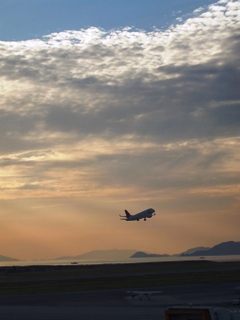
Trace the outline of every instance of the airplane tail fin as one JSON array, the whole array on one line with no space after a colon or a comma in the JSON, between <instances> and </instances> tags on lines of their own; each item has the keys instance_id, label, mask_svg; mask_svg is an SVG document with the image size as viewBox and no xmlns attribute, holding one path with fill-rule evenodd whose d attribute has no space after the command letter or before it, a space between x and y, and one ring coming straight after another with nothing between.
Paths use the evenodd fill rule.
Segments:
<instances>
[{"instance_id":1,"label":"airplane tail fin","mask_svg":"<svg viewBox=\"0 0 240 320\"><path fill-rule=\"evenodd\" d=\"M128 219L131 215L126 209L125 212L126 216Z\"/></svg>"},{"instance_id":2,"label":"airplane tail fin","mask_svg":"<svg viewBox=\"0 0 240 320\"><path fill-rule=\"evenodd\" d=\"M122 215L118 215L122 218L124 218L120 220L128 220L131 216L131 215L127 210L123 210L125 211L125 215L124 216Z\"/></svg>"}]
</instances>

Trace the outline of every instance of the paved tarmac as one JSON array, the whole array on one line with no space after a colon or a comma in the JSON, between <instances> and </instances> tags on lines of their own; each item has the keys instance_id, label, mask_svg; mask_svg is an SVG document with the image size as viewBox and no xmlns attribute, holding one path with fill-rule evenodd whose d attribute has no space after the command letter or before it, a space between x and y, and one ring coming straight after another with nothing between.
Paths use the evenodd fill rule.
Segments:
<instances>
[{"instance_id":1,"label":"paved tarmac","mask_svg":"<svg viewBox=\"0 0 240 320\"><path fill-rule=\"evenodd\" d=\"M132 298L127 294L125 290L117 290L95 291L72 293L41 294L14 296L0 296L0 318L4 320L72 320L78 319L87 320L101 320L106 319L123 320L131 320L135 319L142 320L164 320L164 310L168 307L174 305L189 305L190 302L194 305L211 305L220 306L233 309L232 300L238 296L234 291L234 287L239 286L240 283L219 283L217 284L185 285L160 287L158 288L146 288L153 290L162 290L162 294L154 296L150 300L146 299L141 300L137 297Z\"/></svg>"},{"instance_id":2,"label":"paved tarmac","mask_svg":"<svg viewBox=\"0 0 240 320\"><path fill-rule=\"evenodd\" d=\"M163 311L156 307L148 308L141 308L135 307L131 308L117 307L74 307L70 308L62 307L33 307L31 306L27 307L13 306L11 307L0 307L1 319L8 320L74 320L78 319L87 320L112 320L110 319L119 320L130 320L163 319Z\"/></svg>"}]
</instances>

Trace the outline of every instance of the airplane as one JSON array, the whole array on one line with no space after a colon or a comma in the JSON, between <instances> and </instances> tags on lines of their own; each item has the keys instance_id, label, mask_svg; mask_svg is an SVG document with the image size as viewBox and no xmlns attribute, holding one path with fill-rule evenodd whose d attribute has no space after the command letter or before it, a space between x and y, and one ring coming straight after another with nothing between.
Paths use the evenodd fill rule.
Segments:
<instances>
[{"instance_id":1,"label":"airplane","mask_svg":"<svg viewBox=\"0 0 240 320\"><path fill-rule=\"evenodd\" d=\"M125 218L120 220L131 221L139 221L140 219L144 219L145 222L147 218L151 218L153 215L157 215L155 214L155 210L151 208L150 208L134 215L131 215L126 209L125 212L125 216L120 215L121 218Z\"/></svg>"},{"instance_id":2,"label":"airplane","mask_svg":"<svg viewBox=\"0 0 240 320\"><path fill-rule=\"evenodd\" d=\"M142 300L143 297L146 297L149 301L150 299L150 297L154 295L158 295L163 292L161 291L127 291L127 293L129 293L132 298L132 299L136 297L139 297L139 300Z\"/></svg>"}]
</instances>

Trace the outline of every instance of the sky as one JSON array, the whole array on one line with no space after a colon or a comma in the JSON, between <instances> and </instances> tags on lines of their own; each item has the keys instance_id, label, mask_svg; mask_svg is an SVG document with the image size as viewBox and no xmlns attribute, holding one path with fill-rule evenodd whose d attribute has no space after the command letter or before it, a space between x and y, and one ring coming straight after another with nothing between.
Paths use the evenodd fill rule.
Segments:
<instances>
[{"instance_id":1,"label":"sky","mask_svg":"<svg viewBox=\"0 0 240 320\"><path fill-rule=\"evenodd\" d=\"M239 241L240 205L240 2L233 0L208 1L172 0L85 0L0 0L0 248L0 254L20 259L47 259L70 255L77 255L93 250L132 249L161 254L175 254L200 245L210 247L227 240ZM128 222L119 220L125 209L134 214L150 207L156 209L156 216L146 221Z\"/></svg>"}]
</instances>

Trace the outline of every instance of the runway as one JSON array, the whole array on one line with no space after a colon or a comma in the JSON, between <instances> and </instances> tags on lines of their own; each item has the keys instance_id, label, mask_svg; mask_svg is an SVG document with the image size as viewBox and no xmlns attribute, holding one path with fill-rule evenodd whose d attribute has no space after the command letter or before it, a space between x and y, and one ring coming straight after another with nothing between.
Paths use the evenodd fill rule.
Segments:
<instances>
[{"instance_id":1,"label":"runway","mask_svg":"<svg viewBox=\"0 0 240 320\"><path fill-rule=\"evenodd\" d=\"M0 307L1 319L8 320L75 320L80 320L78 319L87 320L105 320L109 319L120 320L126 319L133 320L140 319L138 320L154 319L163 319L163 312L161 312L160 308L152 307L154 308L131 308L109 307L76 307L72 308L60 307L23 307L16 306L12 307Z\"/></svg>"},{"instance_id":2,"label":"runway","mask_svg":"<svg viewBox=\"0 0 240 320\"><path fill-rule=\"evenodd\" d=\"M153 263L130 265L115 265L50 267L46 266L32 267L2 268L0 274L0 318L4 320L73 320L77 319L88 320L101 320L105 319L122 320L163 320L165 308L178 305L186 306L190 304L195 305L219 306L233 309L232 300L239 296L234 290L235 286L240 286L240 268L239 263L219 264L203 261L181 263ZM132 298L126 291L132 290L155 291L163 291L160 295L152 296L150 300L137 297ZM235 308L240 310L239 305Z\"/></svg>"},{"instance_id":3,"label":"runway","mask_svg":"<svg viewBox=\"0 0 240 320\"><path fill-rule=\"evenodd\" d=\"M106 290L72 293L41 294L14 296L1 296L0 309L1 319L8 320L43 320L73 320L77 319L90 320L101 320L106 319L123 320L131 320L136 319L140 320L155 319L164 320L164 310L168 307L174 305L187 305L191 303L194 305L212 305L233 308L232 301L237 296L233 289L236 286L240 284L230 283L220 283L216 284L212 284L168 286L153 289L164 291L159 296L153 297L149 300L145 299L140 301L138 297L132 298L126 294L126 290Z\"/></svg>"}]
</instances>

